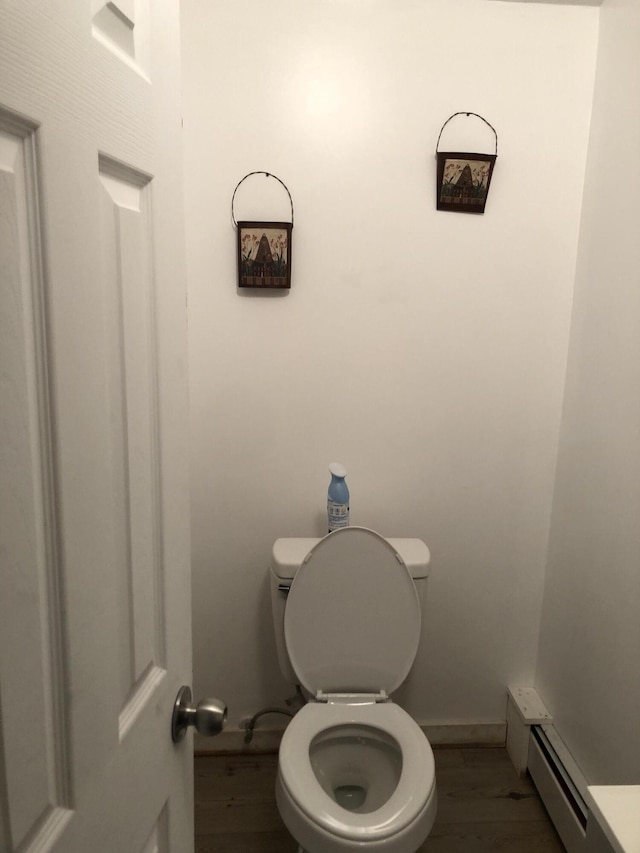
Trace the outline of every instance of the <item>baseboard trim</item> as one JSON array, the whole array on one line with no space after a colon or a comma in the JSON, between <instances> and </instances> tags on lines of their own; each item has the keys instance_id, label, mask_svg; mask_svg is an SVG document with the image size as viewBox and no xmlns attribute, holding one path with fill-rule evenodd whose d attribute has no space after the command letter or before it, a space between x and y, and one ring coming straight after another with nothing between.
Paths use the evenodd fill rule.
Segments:
<instances>
[{"instance_id":1,"label":"baseboard trim","mask_svg":"<svg viewBox=\"0 0 640 853\"><path fill-rule=\"evenodd\" d=\"M420 723L421 727L432 746L447 747L504 747L506 742L506 721L498 722L462 723Z\"/></svg>"},{"instance_id":2,"label":"baseboard trim","mask_svg":"<svg viewBox=\"0 0 640 853\"><path fill-rule=\"evenodd\" d=\"M451 748L458 747L504 747L506 740L506 722L494 722L463 723L449 722L436 722L420 723L420 727L433 747ZM284 728L254 729L250 744L245 743L245 730L229 727L214 738L206 738L194 733L194 751L196 755L218 754L229 754L274 753L278 751Z\"/></svg>"}]
</instances>

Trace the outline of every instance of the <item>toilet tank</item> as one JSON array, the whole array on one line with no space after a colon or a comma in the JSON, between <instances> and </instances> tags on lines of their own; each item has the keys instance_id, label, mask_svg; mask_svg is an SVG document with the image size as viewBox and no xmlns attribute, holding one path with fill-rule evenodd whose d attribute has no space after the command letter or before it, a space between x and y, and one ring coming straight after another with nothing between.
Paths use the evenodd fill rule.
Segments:
<instances>
[{"instance_id":1,"label":"toilet tank","mask_svg":"<svg viewBox=\"0 0 640 853\"><path fill-rule=\"evenodd\" d=\"M274 543L271 556L270 571L271 597L273 619L278 660L282 674L289 683L296 684L298 680L291 666L287 652L284 634L284 616L288 592L292 581L298 569L309 552L320 540L319 538L280 538ZM425 594L430 565L430 553L426 544L420 539L408 538L387 538L388 542L404 562L415 583L421 605Z\"/></svg>"}]
</instances>

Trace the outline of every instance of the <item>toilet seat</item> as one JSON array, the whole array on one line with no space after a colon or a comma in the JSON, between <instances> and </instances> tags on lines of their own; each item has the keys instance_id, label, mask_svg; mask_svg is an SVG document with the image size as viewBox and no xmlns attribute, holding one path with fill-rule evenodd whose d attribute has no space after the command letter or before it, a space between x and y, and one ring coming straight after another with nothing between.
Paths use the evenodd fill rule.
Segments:
<instances>
[{"instance_id":1,"label":"toilet seat","mask_svg":"<svg viewBox=\"0 0 640 853\"><path fill-rule=\"evenodd\" d=\"M308 703L296 715L286 729L280 746L279 769L280 780L289 797L311 823L315 824L328 833L353 842L374 842L398 835L424 812L435 792L435 768L433 754L428 741L417 724L403 709L391 702L359 704L344 702ZM397 786L387 801L374 812L360 813L345 810L323 790L314 773L309 756L310 746L314 738L337 727L346 725L380 730L396 740L402 755L402 768Z\"/></svg>"},{"instance_id":2,"label":"toilet seat","mask_svg":"<svg viewBox=\"0 0 640 853\"><path fill-rule=\"evenodd\" d=\"M308 553L294 578L289 592L284 618L285 642L292 666L302 685L314 696L324 693L391 693L405 681L417 653L421 630L421 608L414 582L403 560L386 539L370 529L359 527L349 527L337 530L320 540Z\"/></svg>"}]
</instances>

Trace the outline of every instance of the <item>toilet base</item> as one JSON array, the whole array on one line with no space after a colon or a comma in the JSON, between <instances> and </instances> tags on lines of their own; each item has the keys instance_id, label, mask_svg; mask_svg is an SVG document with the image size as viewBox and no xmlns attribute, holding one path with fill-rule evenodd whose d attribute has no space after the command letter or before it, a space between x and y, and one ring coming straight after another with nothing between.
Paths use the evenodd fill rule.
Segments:
<instances>
[{"instance_id":1,"label":"toilet base","mask_svg":"<svg viewBox=\"0 0 640 853\"><path fill-rule=\"evenodd\" d=\"M429 835L436 817L437 805L437 793L435 785L423 809L414 821L394 836L364 844L358 841L331 835L320 826L312 824L306 816L291 799L284 788L279 773L276 782L276 800L279 812L287 828L300 847L297 853L375 853L415 853Z\"/></svg>"}]
</instances>

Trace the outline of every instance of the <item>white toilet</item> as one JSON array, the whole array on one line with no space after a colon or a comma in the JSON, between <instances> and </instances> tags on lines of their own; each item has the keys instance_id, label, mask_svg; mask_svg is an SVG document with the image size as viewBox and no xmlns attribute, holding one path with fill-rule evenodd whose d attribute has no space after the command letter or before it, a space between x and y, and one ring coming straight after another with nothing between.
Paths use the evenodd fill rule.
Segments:
<instances>
[{"instance_id":1,"label":"white toilet","mask_svg":"<svg viewBox=\"0 0 640 853\"><path fill-rule=\"evenodd\" d=\"M273 546L271 569L272 606L280 667L289 681L303 685L312 700L297 713L285 731L280 748L276 794L279 811L290 832L307 853L341 853L345 851L383 851L387 853L415 853L433 827L437 803L434 761L430 744L415 721L388 697L406 679L416 654L421 630L421 609L418 589L426 587L430 557L426 545L419 539L388 539L366 528L350 527L338 530L321 539L278 539Z\"/></svg>"}]
</instances>

